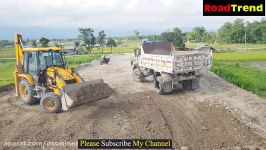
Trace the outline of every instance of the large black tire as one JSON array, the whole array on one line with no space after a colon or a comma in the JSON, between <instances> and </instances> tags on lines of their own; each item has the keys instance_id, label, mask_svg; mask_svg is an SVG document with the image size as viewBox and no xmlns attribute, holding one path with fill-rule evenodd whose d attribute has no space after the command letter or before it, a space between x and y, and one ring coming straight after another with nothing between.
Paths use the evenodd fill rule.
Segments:
<instances>
[{"instance_id":1,"label":"large black tire","mask_svg":"<svg viewBox=\"0 0 266 150\"><path fill-rule=\"evenodd\" d=\"M154 80L155 86L155 90L158 94L163 95L165 94L163 87L163 83L162 78L163 77L159 76L155 79L157 80Z\"/></svg>"},{"instance_id":2,"label":"large black tire","mask_svg":"<svg viewBox=\"0 0 266 150\"><path fill-rule=\"evenodd\" d=\"M36 95L36 91L35 93L33 85L30 84L27 79L22 79L19 84L19 96L20 100L24 102L24 103L29 105L36 104L39 100L35 97Z\"/></svg>"},{"instance_id":3,"label":"large black tire","mask_svg":"<svg viewBox=\"0 0 266 150\"><path fill-rule=\"evenodd\" d=\"M56 113L61 112L62 109L61 98L57 95L52 92L48 92L50 93L46 93L44 97L41 99L40 103L41 109L43 112L52 113Z\"/></svg>"},{"instance_id":4,"label":"large black tire","mask_svg":"<svg viewBox=\"0 0 266 150\"><path fill-rule=\"evenodd\" d=\"M140 73L139 68L135 68L134 70L133 68L132 75L133 79L138 82L143 82L145 79L145 77Z\"/></svg>"}]
</instances>

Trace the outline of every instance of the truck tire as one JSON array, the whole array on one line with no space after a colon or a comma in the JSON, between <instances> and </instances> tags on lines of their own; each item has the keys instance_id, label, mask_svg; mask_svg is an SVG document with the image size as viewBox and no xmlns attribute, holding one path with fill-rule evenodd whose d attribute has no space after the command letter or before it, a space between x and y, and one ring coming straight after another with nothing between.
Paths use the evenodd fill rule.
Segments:
<instances>
[{"instance_id":1,"label":"truck tire","mask_svg":"<svg viewBox=\"0 0 266 150\"><path fill-rule=\"evenodd\" d=\"M145 78L141 73L139 70L139 68L134 68L132 72L133 79L138 82L142 82L146 79Z\"/></svg>"},{"instance_id":2,"label":"truck tire","mask_svg":"<svg viewBox=\"0 0 266 150\"><path fill-rule=\"evenodd\" d=\"M159 76L155 79L157 80L154 80L155 86L155 90L158 94L163 95L165 94L163 87L163 83L162 78L163 77Z\"/></svg>"},{"instance_id":3,"label":"truck tire","mask_svg":"<svg viewBox=\"0 0 266 150\"><path fill-rule=\"evenodd\" d=\"M183 89L188 90L194 90L198 88L199 88L199 80L197 79L191 79L193 80L188 80L182 81L182 85Z\"/></svg>"},{"instance_id":4,"label":"truck tire","mask_svg":"<svg viewBox=\"0 0 266 150\"><path fill-rule=\"evenodd\" d=\"M46 93L44 97L41 99L40 103L41 109L43 112L52 113L56 113L61 112L62 109L61 98L57 95L52 92L48 92L50 93Z\"/></svg>"},{"instance_id":5,"label":"truck tire","mask_svg":"<svg viewBox=\"0 0 266 150\"><path fill-rule=\"evenodd\" d=\"M36 97L35 99L36 93L34 90L34 89L33 85L30 84L27 79L22 79L19 84L19 96L20 100L21 100L26 104L31 105L35 104L39 101Z\"/></svg>"}]
</instances>

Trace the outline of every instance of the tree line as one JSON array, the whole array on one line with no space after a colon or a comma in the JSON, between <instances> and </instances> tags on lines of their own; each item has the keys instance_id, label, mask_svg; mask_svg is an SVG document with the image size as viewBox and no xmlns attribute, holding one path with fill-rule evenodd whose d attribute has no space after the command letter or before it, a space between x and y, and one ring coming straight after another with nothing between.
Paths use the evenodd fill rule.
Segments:
<instances>
[{"instance_id":1,"label":"tree line","mask_svg":"<svg viewBox=\"0 0 266 150\"><path fill-rule=\"evenodd\" d=\"M246 22L245 23L243 19L237 19L232 22L227 22L222 25L216 32L207 32L207 30L203 27L194 27L191 32L182 33L182 31L178 28L174 28L173 30L157 35L142 36L141 39L146 39L150 41L159 41L163 40L173 42L176 47L179 48L183 48L185 42L194 42L215 43L213 42L220 43L245 43L261 44L266 43L266 20L262 19L259 21L250 22Z\"/></svg>"},{"instance_id":2,"label":"tree line","mask_svg":"<svg viewBox=\"0 0 266 150\"><path fill-rule=\"evenodd\" d=\"M79 41L75 41L75 45L76 47L80 46L84 47L84 53L91 53L92 51L92 50L96 44L97 43L98 43L101 49L102 54L103 52L103 48L105 45L111 48L111 54L112 52L112 48L117 46L117 45L116 41L112 38L110 36L107 40L106 37L106 35L104 31L105 30L98 32L98 36L96 38L94 35L94 30L91 28L78 28L78 30L80 33L78 40Z\"/></svg>"},{"instance_id":3,"label":"tree line","mask_svg":"<svg viewBox=\"0 0 266 150\"><path fill-rule=\"evenodd\" d=\"M169 31L156 35L141 36L139 31L134 31L134 35L123 38L116 38L116 39L109 37L107 39L104 30L100 31L96 37L94 34L94 30L91 28L77 28L80 34L74 43L75 47L84 47L84 53L90 53L97 43L100 48L103 54L103 47L107 46L110 47L112 53L112 48L122 43L122 39L134 40L163 41L167 41L172 42L177 49L181 49L185 46L184 42L194 42L215 43L213 42L222 43L252 43L257 44L262 43L266 43L266 20L262 19L259 21L250 22L246 22L242 19L237 19L232 22L227 22L222 25L217 31L213 32L209 32L203 27L194 27L191 32L186 32L184 33L177 27ZM49 39L42 37L39 41L42 47L48 47ZM28 39L22 42L33 47L37 46L36 40L30 40ZM0 47L3 47L12 44L12 42L7 40L0 40ZM56 44L57 47L61 45Z\"/></svg>"}]
</instances>

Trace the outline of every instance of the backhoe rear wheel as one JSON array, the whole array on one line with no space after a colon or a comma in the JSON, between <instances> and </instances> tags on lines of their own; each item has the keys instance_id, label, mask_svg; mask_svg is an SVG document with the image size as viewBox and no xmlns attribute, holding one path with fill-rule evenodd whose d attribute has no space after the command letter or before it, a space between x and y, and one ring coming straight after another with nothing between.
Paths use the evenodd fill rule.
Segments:
<instances>
[{"instance_id":1,"label":"backhoe rear wheel","mask_svg":"<svg viewBox=\"0 0 266 150\"><path fill-rule=\"evenodd\" d=\"M61 98L57 95L52 92L48 92L50 93L46 93L44 97L41 99L40 104L41 108L43 112L52 113L57 113L61 111L62 109Z\"/></svg>"},{"instance_id":2,"label":"backhoe rear wheel","mask_svg":"<svg viewBox=\"0 0 266 150\"><path fill-rule=\"evenodd\" d=\"M34 104L38 102L38 99L33 96L36 96L36 91L35 93L33 85L30 84L27 79L22 79L19 84L19 92L20 100L21 100L26 104L30 105Z\"/></svg>"}]
</instances>

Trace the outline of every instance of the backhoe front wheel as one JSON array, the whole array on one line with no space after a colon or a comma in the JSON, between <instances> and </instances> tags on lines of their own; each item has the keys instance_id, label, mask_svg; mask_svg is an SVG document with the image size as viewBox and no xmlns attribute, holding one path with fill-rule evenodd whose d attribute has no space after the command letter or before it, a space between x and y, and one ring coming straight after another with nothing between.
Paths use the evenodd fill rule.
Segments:
<instances>
[{"instance_id":1,"label":"backhoe front wheel","mask_svg":"<svg viewBox=\"0 0 266 150\"><path fill-rule=\"evenodd\" d=\"M62 109L61 98L57 95L51 92L47 93L46 93L44 97L41 99L40 104L41 108L43 112L52 113L57 113L61 111Z\"/></svg>"},{"instance_id":2,"label":"backhoe front wheel","mask_svg":"<svg viewBox=\"0 0 266 150\"><path fill-rule=\"evenodd\" d=\"M33 85L30 84L27 79L22 79L19 84L19 94L20 100L21 100L26 104L30 105L34 104L38 102L38 100L39 99L35 98L36 92L35 93Z\"/></svg>"}]
</instances>

